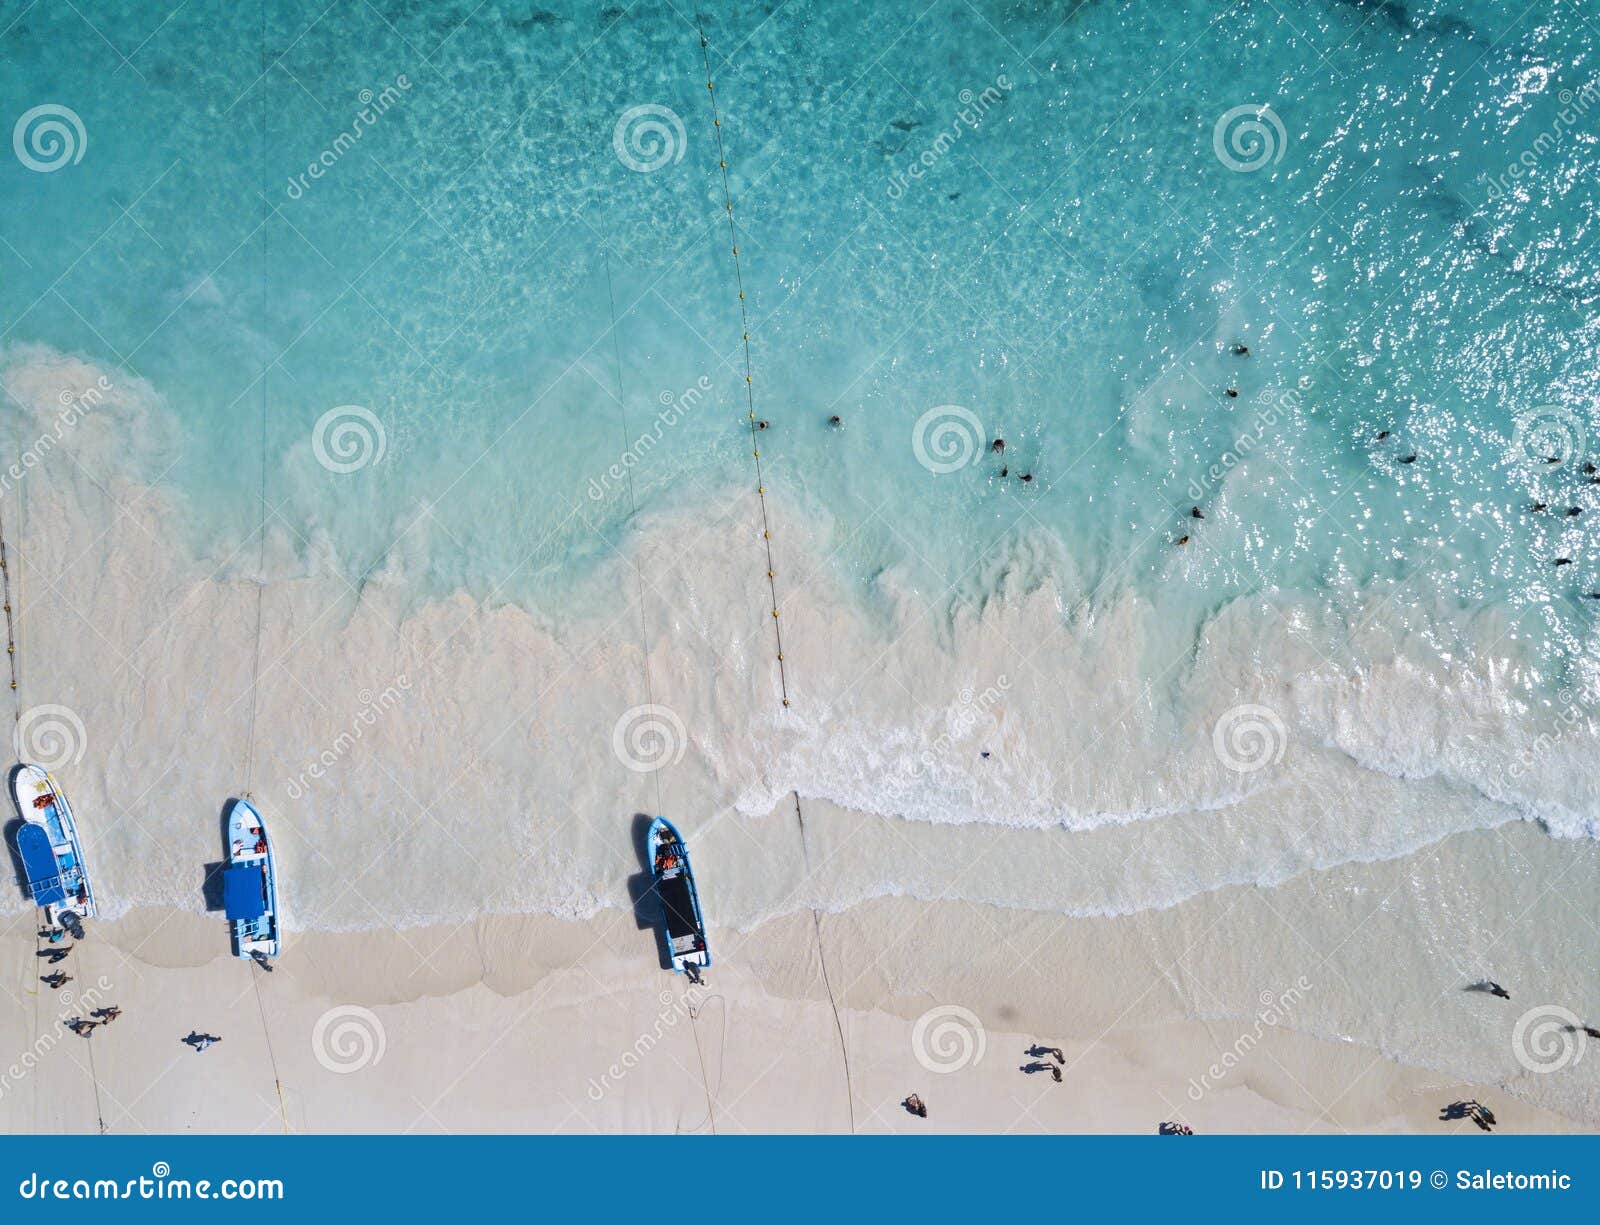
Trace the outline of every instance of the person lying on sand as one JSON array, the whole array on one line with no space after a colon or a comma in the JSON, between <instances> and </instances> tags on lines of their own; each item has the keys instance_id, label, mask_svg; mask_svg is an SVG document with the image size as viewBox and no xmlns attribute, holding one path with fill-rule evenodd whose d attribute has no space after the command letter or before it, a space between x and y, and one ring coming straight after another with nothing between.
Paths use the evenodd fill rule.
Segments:
<instances>
[{"instance_id":1,"label":"person lying on sand","mask_svg":"<svg viewBox=\"0 0 1600 1225\"><path fill-rule=\"evenodd\" d=\"M912 1093L900 1104L910 1113L920 1118L927 1118L927 1107L919 1095Z\"/></svg>"}]
</instances>

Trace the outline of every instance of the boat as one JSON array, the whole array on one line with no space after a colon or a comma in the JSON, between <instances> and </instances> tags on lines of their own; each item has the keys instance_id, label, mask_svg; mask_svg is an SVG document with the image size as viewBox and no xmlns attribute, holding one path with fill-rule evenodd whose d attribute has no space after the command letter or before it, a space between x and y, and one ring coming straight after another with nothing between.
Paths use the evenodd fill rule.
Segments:
<instances>
[{"instance_id":1,"label":"boat","mask_svg":"<svg viewBox=\"0 0 1600 1225\"><path fill-rule=\"evenodd\" d=\"M656 816L648 829L647 847L656 889L664 912L668 950L674 971L687 974L698 982L701 968L710 966L712 961L707 944L704 921L685 843L675 827L664 817Z\"/></svg>"},{"instance_id":2,"label":"boat","mask_svg":"<svg viewBox=\"0 0 1600 1225\"><path fill-rule=\"evenodd\" d=\"M23 762L11 772L12 793L22 823L16 834L16 845L30 893L35 904L43 908L47 926L59 926L81 939L80 920L96 916L96 905L71 809L59 785L45 768Z\"/></svg>"},{"instance_id":3,"label":"boat","mask_svg":"<svg viewBox=\"0 0 1600 1225\"><path fill-rule=\"evenodd\" d=\"M228 865L223 872L223 896L224 910L231 929L234 956L260 961L277 956L279 951L279 924L274 853L264 822L256 809L245 799L234 800L228 819Z\"/></svg>"}]
</instances>

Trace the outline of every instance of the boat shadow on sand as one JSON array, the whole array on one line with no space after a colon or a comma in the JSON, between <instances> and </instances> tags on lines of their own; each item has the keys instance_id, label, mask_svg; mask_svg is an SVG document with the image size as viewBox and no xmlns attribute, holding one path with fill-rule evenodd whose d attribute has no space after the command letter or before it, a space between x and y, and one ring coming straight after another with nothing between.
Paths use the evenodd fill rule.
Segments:
<instances>
[{"instance_id":1,"label":"boat shadow on sand","mask_svg":"<svg viewBox=\"0 0 1600 1225\"><path fill-rule=\"evenodd\" d=\"M223 897L223 874L228 865L226 854L220 860L203 863L203 877L200 887L205 913L221 912L225 909ZM242 801L238 798L229 798L222 807L219 816L218 842L224 849L228 846L229 824L234 808Z\"/></svg>"},{"instance_id":2,"label":"boat shadow on sand","mask_svg":"<svg viewBox=\"0 0 1600 1225\"><path fill-rule=\"evenodd\" d=\"M660 968L667 970L674 968L668 945L665 916L656 885L655 875L648 848L648 836L654 817L636 813L633 818L631 833L641 870L627 878L628 891L638 930L650 929L654 932Z\"/></svg>"},{"instance_id":3,"label":"boat shadow on sand","mask_svg":"<svg viewBox=\"0 0 1600 1225\"><path fill-rule=\"evenodd\" d=\"M33 898L28 886L26 872L20 853L17 848L17 836L25 821L17 803L14 781L16 776L24 767L19 763L8 772L8 791L13 801L12 817L3 824L3 838L12 873L12 877L21 898L31 907L33 903Z\"/></svg>"}]
</instances>

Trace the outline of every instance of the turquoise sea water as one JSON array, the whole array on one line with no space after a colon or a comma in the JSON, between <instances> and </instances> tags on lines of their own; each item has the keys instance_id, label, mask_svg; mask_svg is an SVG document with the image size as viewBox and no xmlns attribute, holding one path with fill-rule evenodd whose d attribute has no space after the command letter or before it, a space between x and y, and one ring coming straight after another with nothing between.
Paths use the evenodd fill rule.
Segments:
<instances>
[{"instance_id":1,"label":"turquoise sea water","mask_svg":"<svg viewBox=\"0 0 1600 1225\"><path fill-rule=\"evenodd\" d=\"M1211 4L973 5L957 0L889 17L868 7L795 3L707 14L743 240L758 401L772 486L797 507L826 506L860 536L838 562L865 589L883 566L910 560L931 590L969 590L998 535L1041 529L1061 538L1086 591L1132 587L1191 619L1244 592L1285 589L1337 601L1354 586L1426 572L1459 601L1506 601L1561 667L1589 634L1580 594L1600 582L1586 549L1591 521L1528 517L1526 502L1592 503L1571 465L1545 471L1513 446L1518 414L1549 404L1587 425L1594 401L1594 114L1576 94L1593 86L1593 29L1569 4L1227 6ZM6 114L52 99L78 113L87 136L83 161L51 174L6 164L6 341L38 341L143 375L178 419L183 443L165 479L187 495L203 550L253 529L254 507L228 492L259 480L261 400L265 399L268 499L300 533L325 528L352 576L373 569L423 501L458 544L429 561L435 591L507 589L534 603L624 529L625 498L584 499L585 488L621 452L604 278L610 257L633 429L644 431L660 402L708 377L715 389L635 471L645 508L750 476L740 408L738 323L698 40L683 14L644 6L189 5L38 6L13 14L4 41ZM940 404L969 408L1034 486L999 480L997 460L934 477L909 445L916 420ZM340 404L364 405L384 424L384 461L346 478L303 462L317 418ZM1171 545L1203 473L1289 391L1246 473L1206 493L1205 551L1174 584ZM1259 171L1231 170L1216 153L1216 121L1232 108L1264 104L1282 124ZM643 174L622 163L613 136L623 112L646 104L670 109L668 164ZM354 127L361 135L298 193L290 181ZM1538 141L1536 164L1508 194L1494 185ZM362 96L393 92L364 130Z\"/></svg>"},{"instance_id":2,"label":"turquoise sea water","mask_svg":"<svg viewBox=\"0 0 1600 1225\"><path fill-rule=\"evenodd\" d=\"M1600 811L1599 485L1600 206L1600 13L1578 2L1043 3L600 5L492 0L79 4L0 4L0 428L0 486L20 647L19 754L50 762L73 799L107 913L147 904L194 908L223 798L250 789L275 834L289 934L626 907L634 813L668 812L692 840L716 930L893 895L1070 915L1124 915L1184 905L1220 946L1186 1015L1253 1015L1270 965L1340 964L1306 1028L1486 1082L1520 1075L1487 1025L1443 1050L1438 1007L1480 974L1580 1005L1589 989ZM781 707L745 401L742 284L791 705ZM705 32L740 239L737 281L697 23ZM1591 1089L1522 1079L1576 1117L1596 1117ZM951 959L987 972L997 957L980 925ZM1534 849L1500 827L1521 819L1563 839Z\"/></svg>"},{"instance_id":3,"label":"turquoise sea water","mask_svg":"<svg viewBox=\"0 0 1600 1225\"><path fill-rule=\"evenodd\" d=\"M822 725L756 784L729 755L706 751L723 802L749 809L792 789L884 814L1068 826L1234 802L1239 780L1194 781L1182 755L1205 745L1220 682L1236 703L1258 683L1285 686L1280 718L1325 748L1392 776L1442 775L1504 800L1471 766L1512 760L1552 729L1586 728L1594 693L1599 490L1582 467L1596 451L1595 26L1574 4L990 4L953 0L902 11L822 2L710 8L351 3L14 6L0 39L13 148L0 173L9 431L23 448L63 353L136 390L152 421L88 478L114 493L123 477L175 507L158 543L224 580L336 572L356 591L381 574L404 596L383 623L459 593L555 627L604 613L613 588L592 582L652 524L716 522L729 565L702 567L659 635L692 652L701 611L750 593L749 635L765 635L737 290L744 287L780 600L837 590L862 623L987 659L975 641L1034 647L1037 624L985 621L1043 591L1076 646L1015 654L1044 678L1024 705L1034 755L997 789L959 762L961 804L871 791L878 754L903 752L904 727L995 681L927 656L902 672L898 691L841 680L826 705L882 724L844 781L841 736ZM1550 768L1508 790L1520 812L1593 833L1587 775ZM742 250L736 282L697 20L706 33ZM747 704L715 691L705 744L746 724ZM269 536L301 557L298 571L257 567L263 492ZM748 665L740 641L682 673L723 677ZM93 517L50 546L77 557L104 537ZM607 771L611 690L597 688L594 747ZM164 610L196 606L181 572L156 599ZM318 751L310 740L281 747L287 775ZM236 692L201 701L208 719L241 709ZM1131 661L1112 683L1087 671ZM1133 608L1141 631L1108 632ZM1458 720L1430 684L1469 707Z\"/></svg>"}]
</instances>

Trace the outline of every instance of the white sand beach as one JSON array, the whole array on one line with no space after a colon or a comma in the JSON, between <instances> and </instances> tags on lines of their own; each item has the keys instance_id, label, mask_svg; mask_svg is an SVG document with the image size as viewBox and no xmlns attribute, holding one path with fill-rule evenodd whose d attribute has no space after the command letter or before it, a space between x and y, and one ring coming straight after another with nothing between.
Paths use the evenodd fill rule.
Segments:
<instances>
[{"instance_id":1,"label":"white sand beach","mask_svg":"<svg viewBox=\"0 0 1600 1225\"><path fill-rule=\"evenodd\" d=\"M1546 1075L1528 1072L1511 1048L1512 1025L1543 985L1521 937L1560 917L1533 907L1524 926L1511 926L1495 973L1516 991L1511 1003L1461 989L1456 967L1392 958L1393 972L1351 978L1415 917L1390 907L1385 886L1430 870L1448 887L1452 847L1374 871L1337 870L1272 890L1232 886L1165 911L1115 918L1071 918L964 903L878 899L829 915L801 909L743 932L712 929L716 959L703 992L659 968L653 935L622 910L581 921L506 917L393 931L294 934L270 975L228 956L221 918L150 908L98 925L62 966L76 979L56 995L38 984L29 916L8 917L0 948L19 1007L0 1009L0 1048L19 1056L0 1091L0 1123L7 1131L88 1132L408 1132L1153 1132L1161 1121L1183 1121L1198 1132L1475 1131L1469 1121L1440 1122L1441 1108L1463 1098L1489 1103L1506 1133L1594 1129L1595 1056ZM1404 1022L1401 990L1432 997L1441 1068L1397 1059L1378 1044L1323 1029L1365 999L1375 1035ZM113 1003L124 1015L85 1041L65 1031L59 1021ZM1033 1043L1062 1049L1064 1080L1021 1071ZM1325 924L1346 905L1368 916L1347 938L1319 946ZM1513 831L1505 853L1539 858L1544 836ZM1285 915L1275 947L1260 946L1263 907ZM1237 961L1251 964L1249 996L1226 999ZM224 1040L201 1054L180 1043L194 1029ZM913 1091L929 1106L925 1121L898 1104ZM1441 1071L1447 1062L1479 1069L1475 1080Z\"/></svg>"}]
</instances>

